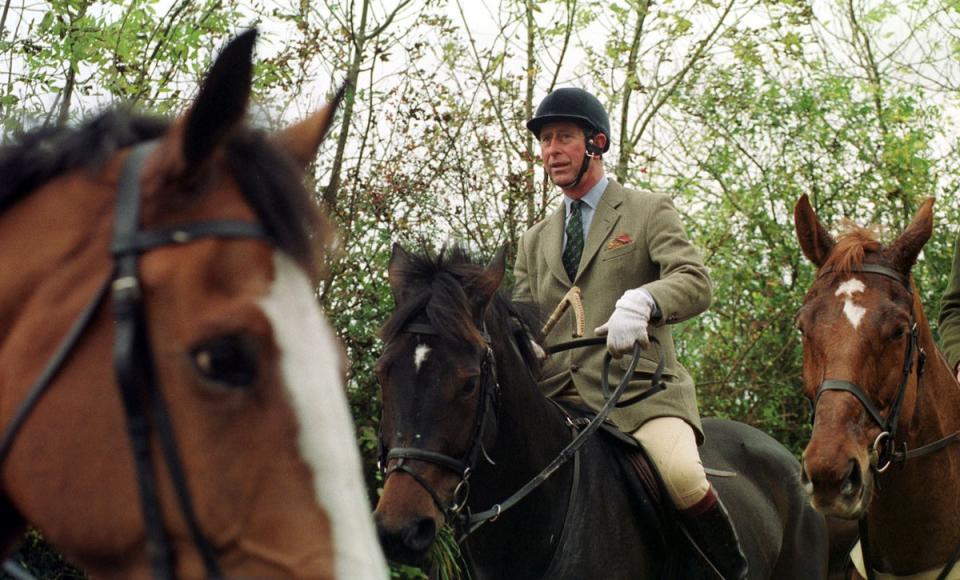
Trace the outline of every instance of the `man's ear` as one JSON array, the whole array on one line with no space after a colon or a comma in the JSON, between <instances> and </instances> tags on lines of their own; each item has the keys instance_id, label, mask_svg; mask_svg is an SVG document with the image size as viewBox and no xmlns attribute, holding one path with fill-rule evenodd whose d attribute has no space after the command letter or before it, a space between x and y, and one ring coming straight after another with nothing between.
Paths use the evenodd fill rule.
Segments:
<instances>
[{"instance_id":1,"label":"man's ear","mask_svg":"<svg viewBox=\"0 0 960 580\"><path fill-rule=\"evenodd\" d=\"M606 147L608 140L607 136L603 133L599 133L595 135L591 141L601 152Z\"/></svg>"}]
</instances>

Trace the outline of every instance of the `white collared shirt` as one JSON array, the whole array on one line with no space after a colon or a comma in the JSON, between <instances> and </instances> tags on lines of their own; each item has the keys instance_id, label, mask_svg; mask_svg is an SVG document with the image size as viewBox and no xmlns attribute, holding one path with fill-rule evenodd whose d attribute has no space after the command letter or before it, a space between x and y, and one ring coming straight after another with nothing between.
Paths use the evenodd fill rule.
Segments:
<instances>
[{"instance_id":1,"label":"white collared shirt","mask_svg":"<svg viewBox=\"0 0 960 580\"><path fill-rule=\"evenodd\" d=\"M609 178L605 174L581 199L584 203L581 207L581 212L583 227L583 239L586 240L592 220L599 202L609 182ZM565 218L563 242L564 249L567 243L566 226L570 218L572 199L564 194L563 200L565 211Z\"/></svg>"}]
</instances>

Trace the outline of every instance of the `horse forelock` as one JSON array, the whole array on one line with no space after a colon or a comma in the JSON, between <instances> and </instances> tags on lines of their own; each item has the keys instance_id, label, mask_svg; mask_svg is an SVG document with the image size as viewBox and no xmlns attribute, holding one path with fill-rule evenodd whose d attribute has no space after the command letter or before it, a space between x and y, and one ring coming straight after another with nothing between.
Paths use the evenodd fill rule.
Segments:
<instances>
[{"instance_id":1,"label":"horse forelock","mask_svg":"<svg viewBox=\"0 0 960 580\"><path fill-rule=\"evenodd\" d=\"M391 342L412 322L429 322L444 341L454 341L479 346L483 345L483 335L472 319L465 281L469 277L479 274L483 270L482 262L459 247L441 250L439 254L433 255L428 252L410 256L408 262L398 268L397 274L404 283L404 299L381 329L381 338L387 343ZM542 322L539 309L535 304L513 302L510 298L508 290L501 289L495 293L487 310L486 321L490 335L495 343L504 338L513 339L524 363L531 369L539 369L541 361L532 344L543 342L538 330Z\"/></svg>"},{"instance_id":2,"label":"horse forelock","mask_svg":"<svg viewBox=\"0 0 960 580\"><path fill-rule=\"evenodd\" d=\"M321 268L321 249L327 241L330 230L329 225L314 198L303 184L303 174L288 155L281 151L260 132L248 130L237 134L227 144L227 160L245 198L255 211L259 221L278 248L290 255L315 279L319 276Z\"/></svg>"},{"instance_id":3,"label":"horse forelock","mask_svg":"<svg viewBox=\"0 0 960 580\"><path fill-rule=\"evenodd\" d=\"M381 329L381 337L388 343L396 338L410 324L416 321L428 322L444 341L452 341L479 346L483 344L483 337L472 318L469 297L465 286L469 277L479 274L484 268L461 247L443 248L436 256L426 250L421 254L411 254L407 262L397 269L397 275L403 284L402 293L405 297Z\"/></svg>"},{"instance_id":4,"label":"horse forelock","mask_svg":"<svg viewBox=\"0 0 960 580\"><path fill-rule=\"evenodd\" d=\"M132 113L122 108L107 110L77 127L40 127L20 135L15 142L0 147L0 199L0 212L6 209L48 181L69 172L84 169L95 173L121 149L161 137L172 126L168 119ZM293 161L258 130L244 129L235 132L226 142L226 161L245 198L277 246L290 255L315 278L319 276L321 253L319 249L325 243L329 228L314 198L303 185L303 173Z\"/></svg>"},{"instance_id":5,"label":"horse forelock","mask_svg":"<svg viewBox=\"0 0 960 580\"><path fill-rule=\"evenodd\" d=\"M863 264L867 254L878 254L884 248L878 239L877 234L873 229L858 226L850 222L845 222L846 229L840 235L823 265L823 269L831 269L835 272L841 274L849 273L860 268Z\"/></svg>"}]
</instances>

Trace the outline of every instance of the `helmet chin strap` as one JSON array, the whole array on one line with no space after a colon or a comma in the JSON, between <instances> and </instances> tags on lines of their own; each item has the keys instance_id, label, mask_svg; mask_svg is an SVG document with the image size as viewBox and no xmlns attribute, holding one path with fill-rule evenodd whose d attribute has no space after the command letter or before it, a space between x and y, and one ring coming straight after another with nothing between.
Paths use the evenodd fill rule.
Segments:
<instances>
[{"instance_id":1,"label":"helmet chin strap","mask_svg":"<svg viewBox=\"0 0 960 580\"><path fill-rule=\"evenodd\" d=\"M602 150L594 144L592 138L586 142L586 152L580 169L577 175L573 181L567 184L557 184L561 189L568 190L577 187L588 170L591 159L597 158L601 158Z\"/></svg>"}]
</instances>

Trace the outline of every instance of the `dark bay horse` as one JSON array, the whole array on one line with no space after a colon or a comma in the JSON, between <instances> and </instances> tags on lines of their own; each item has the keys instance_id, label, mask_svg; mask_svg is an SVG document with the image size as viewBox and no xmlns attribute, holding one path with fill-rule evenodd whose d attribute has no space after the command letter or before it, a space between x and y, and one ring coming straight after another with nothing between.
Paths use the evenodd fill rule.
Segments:
<instances>
[{"instance_id":1,"label":"dark bay horse","mask_svg":"<svg viewBox=\"0 0 960 580\"><path fill-rule=\"evenodd\" d=\"M227 576L232 577L385 578L387 569L375 535L343 387L342 351L314 296L325 225L302 176L331 122L337 103L272 136L246 127L244 120L251 90L254 31L236 38L217 58L187 113L172 123L114 109L75 129L41 129L0 150L0 550L9 554L28 525L36 526L61 553L93 576L118 578Z\"/></svg>"},{"instance_id":2,"label":"dark bay horse","mask_svg":"<svg viewBox=\"0 0 960 580\"><path fill-rule=\"evenodd\" d=\"M947 562L960 553L960 445L955 434L960 427L960 386L937 348L910 272L933 229L932 198L927 199L898 239L885 247L867 229L853 228L835 240L821 224L806 195L795 206L796 231L804 254L818 269L817 278L806 295L796 320L803 337L804 392L815 405L814 429L803 456L804 481L814 506L825 514L861 520L861 542L877 578L939 578ZM960 571L955 566L949 578L960 578Z\"/></svg>"},{"instance_id":3,"label":"dark bay horse","mask_svg":"<svg viewBox=\"0 0 960 580\"><path fill-rule=\"evenodd\" d=\"M382 436L387 479L375 513L380 539L390 560L412 563L423 561L444 522L458 523L458 514L476 513L494 506L518 490L550 462L573 437L563 412L540 392L531 371L538 364L525 332L518 339L517 320L531 320L497 290L506 271L502 250L486 268L458 248L436 256L411 254L396 245L389 267L389 283L398 306L382 331L386 345L377 368L383 396ZM579 468L572 460L512 508L470 534L463 543L475 577L500 579L539 578L662 578L666 568L667 552L643 519L618 457L622 452L596 433L580 451ZM732 477L711 478L732 513L750 563L751 579L812 579L826 576L828 551L825 520L810 507L799 481L800 465L783 446L755 429L732 421L706 420L706 444L701 450L706 466L737 473ZM675 570L676 577L692 578L700 572ZM571 491L576 469L581 471L576 491Z\"/></svg>"}]
</instances>

